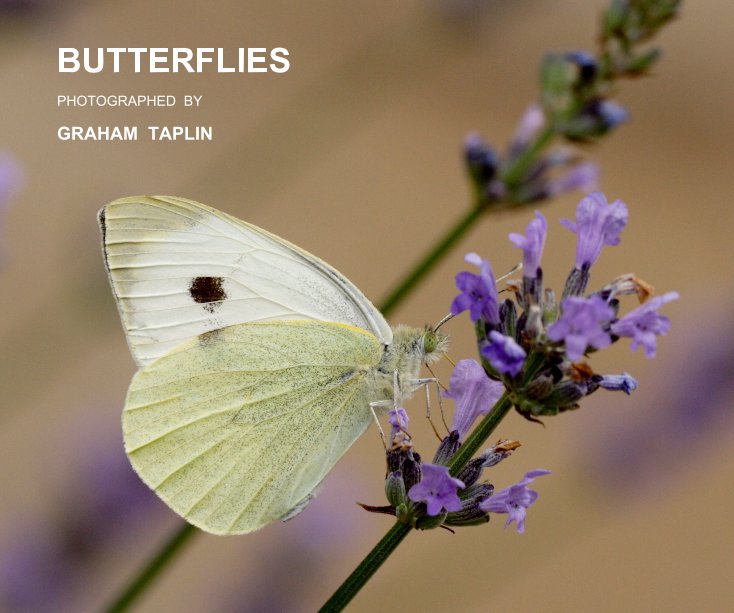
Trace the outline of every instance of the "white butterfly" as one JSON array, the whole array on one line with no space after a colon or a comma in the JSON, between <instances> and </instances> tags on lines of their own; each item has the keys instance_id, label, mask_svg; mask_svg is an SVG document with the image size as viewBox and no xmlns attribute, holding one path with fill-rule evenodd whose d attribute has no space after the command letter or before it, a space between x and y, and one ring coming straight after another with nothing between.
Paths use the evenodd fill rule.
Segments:
<instances>
[{"instance_id":1,"label":"white butterfly","mask_svg":"<svg viewBox=\"0 0 734 613\"><path fill-rule=\"evenodd\" d=\"M440 358L447 348L447 337L431 329L391 328L379 312L351 282L323 261L276 236L202 204L181 198L140 196L113 201L100 211L104 259L132 353L140 369L131 382L122 416L126 452L140 477L175 511L199 528L219 535L251 532L274 520L292 517L305 507L325 475L368 426L372 418L370 406L391 406L395 393L402 398L413 393L422 363ZM395 372L402 384L394 390Z\"/></svg>"}]
</instances>

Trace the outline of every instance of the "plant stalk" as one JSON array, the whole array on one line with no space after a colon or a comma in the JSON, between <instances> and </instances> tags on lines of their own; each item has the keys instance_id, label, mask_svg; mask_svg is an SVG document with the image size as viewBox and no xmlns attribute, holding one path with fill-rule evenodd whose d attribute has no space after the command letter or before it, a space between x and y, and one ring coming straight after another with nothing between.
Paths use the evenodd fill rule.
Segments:
<instances>
[{"instance_id":1,"label":"plant stalk","mask_svg":"<svg viewBox=\"0 0 734 613\"><path fill-rule=\"evenodd\" d=\"M482 204L475 204L447 231L443 237L413 268L386 298L382 302L379 309L383 314L387 315L394 310L407 295L423 278L441 258L445 256L451 249L467 232L481 216L486 209Z\"/></svg>"},{"instance_id":2,"label":"plant stalk","mask_svg":"<svg viewBox=\"0 0 734 613\"><path fill-rule=\"evenodd\" d=\"M342 611L408 534L413 528L409 525L396 522L386 534L321 608L319 613L330 613Z\"/></svg>"},{"instance_id":3,"label":"plant stalk","mask_svg":"<svg viewBox=\"0 0 734 613\"><path fill-rule=\"evenodd\" d=\"M489 437L512 407L512 404L506 391L486 416L481 420L451 459L449 466L450 473L454 476L465 466L486 442Z\"/></svg>"},{"instance_id":4,"label":"plant stalk","mask_svg":"<svg viewBox=\"0 0 734 613\"><path fill-rule=\"evenodd\" d=\"M136 576L105 611L109 613L119 613L126 610L149 585L172 558L190 539L199 530L190 524L184 523L139 572Z\"/></svg>"}]
</instances>

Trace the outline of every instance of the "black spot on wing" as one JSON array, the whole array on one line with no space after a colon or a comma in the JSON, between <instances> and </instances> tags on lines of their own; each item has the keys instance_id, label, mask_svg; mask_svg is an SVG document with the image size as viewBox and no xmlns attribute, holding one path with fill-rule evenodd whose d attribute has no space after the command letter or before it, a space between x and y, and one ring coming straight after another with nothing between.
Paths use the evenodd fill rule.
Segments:
<instances>
[{"instance_id":1,"label":"black spot on wing","mask_svg":"<svg viewBox=\"0 0 734 613\"><path fill-rule=\"evenodd\" d=\"M203 305L203 307L207 312L212 313L221 306L221 302L228 297L223 287L223 279L219 277L197 277L192 280L189 290L191 298L196 302Z\"/></svg>"}]
</instances>

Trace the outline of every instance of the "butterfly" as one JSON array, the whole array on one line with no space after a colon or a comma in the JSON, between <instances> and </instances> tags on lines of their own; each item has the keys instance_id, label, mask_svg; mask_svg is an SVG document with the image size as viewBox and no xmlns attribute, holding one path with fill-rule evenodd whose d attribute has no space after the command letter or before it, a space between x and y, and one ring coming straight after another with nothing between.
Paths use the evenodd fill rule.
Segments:
<instances>
[{"instance_id":1,"label":"butterfly","mask_svg":"<svg viewBox=\"0 0 734 613\"><path fill-rule=\"evenodd\" d=\"M440 358L447 351L447 336L431 328L390 327L377 309L348 279L322 260L276 236L215 209L187 199L167 196L122 198L105 206L99 214L105 264L132 355L139 368L128 389L122 420L125 450L136 473L177 513L202 530L216 534L239 534L254 531L277 519L288 519L302 510L332 467L374 419L371 407L392 407L395 399L408 397L418 388L420 366Z\"/></svg>"}]
</instances>

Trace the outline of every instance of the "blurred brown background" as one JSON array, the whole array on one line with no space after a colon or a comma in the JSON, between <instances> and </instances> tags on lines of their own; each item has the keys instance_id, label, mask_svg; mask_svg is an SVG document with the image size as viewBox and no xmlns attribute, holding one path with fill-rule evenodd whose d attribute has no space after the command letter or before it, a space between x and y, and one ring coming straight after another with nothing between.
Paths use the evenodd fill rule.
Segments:
<instances>
[{"instance_id":1,"label":"blurred brown background","mask_svg":"<svg viewBox=\"0 0 734 613\"><path fill-rule=\"evenodd\" d=\"M134 369L104 273L95 214L104 203L121 196L145 193L177 194L205 202L281 235L335 265L376 301L468 205L469 191L460 156L463 136L475 129L501 148L528 102L535 98L537 66L545 50L592 49L603 1L284 2L80 1L2 3L0 148L13 155L26 176L2 223L0 470L0 609L76 611L101 608L177 525L177 518L137 483L123 456L119 424L125 390ZM652 78L624 84L618 99L630 109L633 120L587 154L602 166L602 191L629 204L631 220L620 247L606 250L593 272L593 284L632 270L662 290L677 289L683 298L665 308L674 325L652 362L620 345L593 360L598 372L632 371L641 384L634 396L597 393L577 412L546 420L545 429L511 414L497 434L524 441L517 454L487 475L499 490L534 468L549 468L554 474L534 483L541 497L529 514L525 535L502 529L502 516L482 528L412 534L354 602L353 611L649 611L730 610L734 444L732 421L732 213L734 4L721 0L690 1L659 41L665 53ZM382 504L383 451L376 433L367 433L339 464L316 501L296 520L243 537L198 536L140 603L139 611L309 611L319 607L390 525L390 519L360 512L354 501ZM58 74L56 49L63 47L287 47L292 67L285 75ZM464 252L477 250L503 272L520 258L505 237L531 220L532 208L486 218L390 320L420 325L438 320L448 309ZM152 124L213 125L214 142L68 143L56 139L58 125L145 125ZM203 94L200 109L58 109L57 94ZM544 263L547 284L559 288L573 261L574 239L556 220L573 215L576 193L543 206L551 228ZM454 360L474 356L468 318L451 322ZM417 401L412 407L414 436L426 456L436 447Z\"/></svg>"}]
</instances>

